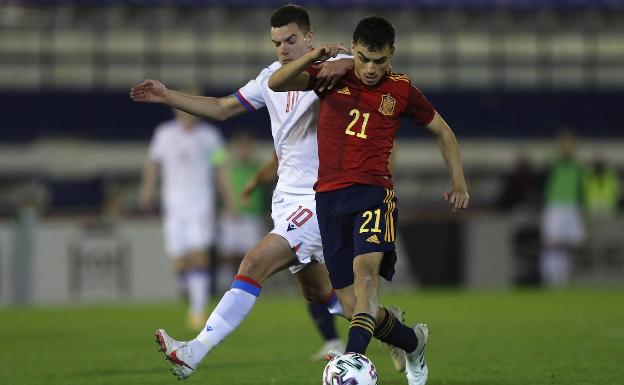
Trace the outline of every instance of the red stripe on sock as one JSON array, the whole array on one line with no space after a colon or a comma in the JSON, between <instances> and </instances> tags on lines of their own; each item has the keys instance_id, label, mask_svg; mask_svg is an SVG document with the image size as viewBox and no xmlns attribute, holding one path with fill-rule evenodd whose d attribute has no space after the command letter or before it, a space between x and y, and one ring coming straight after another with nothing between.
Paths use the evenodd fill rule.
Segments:
<instances>
[{"instance_id":1,"label":"red stripe on sock","mask_svg":"<svg viewBox=\"0 0 624 385\"><path fill-rule=\"evenodd\" d=\"M244 275L236 275L234 278L234 280L242 281L252 285L260 289L262 288L262 285L256 281L249 277Z\"/></svg>"}]
</instances>

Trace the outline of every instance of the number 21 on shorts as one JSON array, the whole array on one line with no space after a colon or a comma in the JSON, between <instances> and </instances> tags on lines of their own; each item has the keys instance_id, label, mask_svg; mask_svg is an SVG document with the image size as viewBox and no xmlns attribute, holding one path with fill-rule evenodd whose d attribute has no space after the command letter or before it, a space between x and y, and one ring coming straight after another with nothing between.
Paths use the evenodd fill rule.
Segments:
<instances>
[{"instance_id":1,"label":"number 21 on shorts","mask_svg":"<svg viewBox=\"0 0 624 385\"><path fill-rule=\"evenodd\" d=\"M376 233L380 233L381 229L379 228L380 222L381 213L381 209L377 209L373 211L368 210L363 213L362 216L365 219L360 228L359 233L366 233L371 232ZM375 218L374 225L371 229L368 227L373 218Z\"/></svg>"}]
</instances>

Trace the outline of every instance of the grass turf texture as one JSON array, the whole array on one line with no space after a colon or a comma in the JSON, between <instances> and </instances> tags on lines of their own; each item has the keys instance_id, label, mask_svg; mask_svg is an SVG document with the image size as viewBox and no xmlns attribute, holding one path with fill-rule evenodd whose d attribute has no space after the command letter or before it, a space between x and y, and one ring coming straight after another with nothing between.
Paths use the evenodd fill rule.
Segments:
<instances>
[{"instance_id":1,"label":"grass turf texture","mask_svg":"<svg viewBox=\"0 0 624 385\"><path fill-rule=\"evenodd\" d=\"M574 290L563 292L519 291L504 293L447 291L429 291L398 295L383 295L383 303L401 305L407 312L408 324L421 319L429 323L431 332L427 356L430 372L429 385L542 384L624 384L624 291L606 290ZM162 326L173 336L180 339L193 337L183 326L184 306L172 304L148 305L104 305L68 308L0 308L0 385L25 385L170 384L177 383L153 340L153 331ZM310 362L308 356L322 344L308 317L303 301L296 297L262 296L247 321L208 357L186 384L205 384L320 385L324 363ZM378 369L380 385L406 384L405 377L393 371L389 356L373 340L367 353ZM338 320L343 337L347 326L347 321Z\"/></svg>"}]
</instances>

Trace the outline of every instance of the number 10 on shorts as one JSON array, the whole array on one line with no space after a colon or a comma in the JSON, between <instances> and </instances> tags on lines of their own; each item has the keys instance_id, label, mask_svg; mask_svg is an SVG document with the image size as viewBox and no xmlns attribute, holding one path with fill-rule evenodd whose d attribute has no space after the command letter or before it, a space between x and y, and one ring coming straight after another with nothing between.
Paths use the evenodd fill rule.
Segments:
<instances>
[{"instance_id":1,"label":"number 10 on shorts","mask_svg":"<svg viewBox=\"0 0 624 385\"><path fill-rule=\"evenodd\" d=\"M298 227L300 227L312 217L313 215L312 211L307 208L302 207L304 206L299 206L298 209L293 212L287 219L287 221L292 221L292 223Z\"/></svg>"}]
</instances>

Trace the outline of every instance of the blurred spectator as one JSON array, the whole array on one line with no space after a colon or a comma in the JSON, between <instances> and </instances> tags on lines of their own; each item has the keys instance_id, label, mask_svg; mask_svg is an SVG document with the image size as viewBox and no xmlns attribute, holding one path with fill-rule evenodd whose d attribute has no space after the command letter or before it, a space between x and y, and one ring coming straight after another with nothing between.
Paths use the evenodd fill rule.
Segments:
<instances>
[{"instance_id":1,"label":"blurred spectator","mask_svg":"<svg viewBox=\"0 0 624 385\"><path fill-rule=\"evenodd\" d=\"M17 202L17 210L15 220L12 227L12 236L11 245L9 253L9 270L12 277L11 284L9 288L9 299L11 303L22 304L27 303L31 301L32 281L32 261L37 247L36 236L37 230L39 223L39 216L45 203L45 189L39 181L33 180L21 190Z\"/></svg>"},{"instance_id":2,"label":"blurred spectator","mask_svg":"<svg viewBox=\"0 0 624 385\"><path fill-rule=\"evenodd\" d=\"M541 199L541 176L536 171L533 164L525 153L520 152L516 154L512 168L504 175L499 196L495 204L497 209L510 213L515 226L512 238L512 247L514 258L515 283L525 285L534 285L539 283L540 279L539 262L541 249L539 224L535 223L535 218Z\"/></svg>"},{"instance_id":3,"label":"blurred spectator","mask_svg":"<svg viewBox=\"0 0 624 385\"><path fill-rule=\"evenodd\" d=\"M591 167L586 174L584 180L584 196L585 208L588 215L593 218L612 218L616 216L620 194L619 187L619 181L617 173L610 167L606 163L604 159L597 157L593 162Z\"/></svg>"},{"instance_id":4,"label":"blurred spectator","mask_svg":"<svg viewBox=\"0 0 624 385\"><path fill-rule=\"evenodd\" d=\"M546 181L545 204L542 221L542 248L540 266L542 281L545 285L561 287L567 285L571 279L572 261L572 253L583 243L585 236L585 230L581 215L582 190L584 171L582 164L576 157L576 137L569 131L562 131L557 138L559 150L559 157L550 167Z\"/></svg>"},{"instance_id":5,"label":"blurred spectator","mask_svg":"<svg viewBox=\"0 0 624 385\"><path fill-rule=\"evenodd\" d=\"M265 234L264 218L265 206L264 202L265 192L262 185L258 185L248 194L243 194L247 184L259 172L261 165L254 157L256 144L253 136L248 133L242 132L233 137L231 143L231 154L228 164L229 178L238 215L234 216L226 214L221 217L220 229L221 233L219 238L220 266L217 276L219 283L218 287L228 289L233 275L234 275L243 257Z\"/></svg>"},{"instance_id":6,"label":"blurred spectator","mask_svg":"<svg viewBox=\"0 0 624 385\"><path fill-rule=\"evenodd\" d=\"M165 122L158 126L150 144L149 159L144 169L140 194L140 207L145 210L152 206L159 168L162 168L162 197L164 233L167 254L171 257L173 268L178 277L178 287L189 299L188 326L195 331L201 329L206 321L205 309L209 301L210 275L208 269L208 251L214 241L216 201L214 186L218 187L220 194L229 210L234 214L235 210L232 200L232 195L225 166L225 152L221 135L215 126L200 122L197 117L175 109L175 120Z\"/></svg>"},{"instance_id":7,"label":"blurred spectator","mask_svg":"<svg viewBox=\"0 0 624 385\"><path fill-rule=\"evenodd\" d=\"M502 189L496 205L498 209L509 211L519 206L523 206L532 208L536 207L539 201L539 178L533 166L528 158L525 154L519 153L516 158L515 163L512 169L504 178Z\"/></svg>"}]
</instances>

